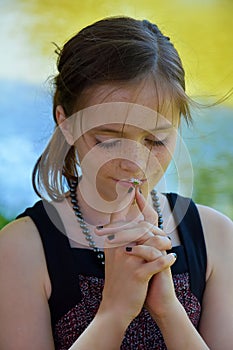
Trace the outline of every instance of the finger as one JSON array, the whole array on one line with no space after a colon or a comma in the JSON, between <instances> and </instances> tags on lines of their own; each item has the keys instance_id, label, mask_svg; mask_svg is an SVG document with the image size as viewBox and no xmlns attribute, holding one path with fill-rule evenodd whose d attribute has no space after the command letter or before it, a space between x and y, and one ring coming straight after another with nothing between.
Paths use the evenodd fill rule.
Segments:
<instances>
[{"instance_id":1,"label":"finger","mask_svg":"<svg viewBox=\"0 0 233 350\"><path fill-rule=\"evenodd\" d=\"M158 226L158 215L154 208L148 203L142 193L139 192L139 187L137 187L135 194L135 198L138 206L140 210L144 216L145 221L147 221L154 225Z\"/></svg>"},{"instance_id":2,"label":"finger","mask_svg":"<svg viewBox=\"0 0 233 350\"><path fill-rule=\"evenodd\" d=\"M166 236L166 233L159 228L147 222L143 221L138 222L132 221L130 222L119 222L99 227L96 227L94 231L99 236L106 236L110 235L111 237L116 235L118 236L120 240L123 235L127 237L127 243L130 239L134 241L141 239L143 240L143 242L149 237L145 236L148 232L153 233L153 235ZM129 231L130 229L135 230L135 235L130 237L129 235ZM141 241L138 243L141 244Z\"/></svg>"},{"instance_id":3,"label":"finger","mask_svg":"<svg viewBox=\"0 0 233 350\"><path fill-rule=\"evenodd\" d=\"M139 245L135 245L137 246L127 246L125 249L126 253L130 255L136 256L146 261L147 262L151 262L157 259L162 255L161 251L151 246Z\"/></svg>"},{"instance_id":4,"label":"finger","mask_svg":"<svg viewBox=\"0 0 233 350\"><path fill-rule=\"evenodd\" d=\"M114 211L110 216L110 224L117 222L125 221L129 210L135 198L135 189L132 185L132 187L130 187L128 192L123 201L120 202L117 206Z\"/></svg>"},{"instance_id":5,"label":"finger","mask_svg":"<svg viewBox=\"0 0 233 350\"><path fill-rule=\"evenodd\" d=\"M131 227L134 227L135 223L134 221L128 222L126 222L126 217L134 200L135 200L135 188L131 187L125 199L119 203L118 204L115 209L110 216L110 220L109 224L98 226L94 229L95 233L99 236L103 236L111 233L112 235L120 230L124 230Z\"/></svg>"},{"instance_id":6,"label":"finger","mask_svg":"<svg viewBox=\"0 0 233 350\"><path fill-rule=\"evenodd\" d=\"M95 233L99 236L103 236L111 234L115 234L119 232L133 228L136 228L134 227L140 223L133 221L128 222L124 221L118 221L110 224L108 224L104 226L97 226L94 230Z\"/></svg>"},{"instance_id":7,"label":"finger","mask_svg":"<svg viewBox=\"0 0 233 350\"><path fill-rule=\"evenodd\" d=\"M107 237L106 242L106 246L110 246L113 247L125 245L132 243L139 245L143 244L147 246L151 246L156 248L162 251L168 250L172 248L171 241L167 236L157 234L147 229L148 223L143 222L143 226L142 227L138 224L130 229L119 231L115 233L112 228ZM108 230L105 230L105 234L106 232Z\"/></svg>"},{"instance_id":8,"label":"finger","mask_svg":"<svg viewBox=\"0 0 233 350\"><path fill-rule=\"evenodd\" d=\"M141 230L133 228L134 229L127 230L127 234L123 231L124 232L119 232L116 234L111 234L107 236L106 242L106 246L113 247L125 245L129 244L134 243L134 245L141 245L150 246L157 249L161 251L165 251L170 249L172 248L171 241L168 237L165 236L155 235L150 231L148 231L142 236Z\"/></svg>"},{"instance_id":9,"label":"finger","mask_svg":"<svg viewBox=\"0 0 233 350\"><path fill-rule=\"evenodd\" d=\"M143 264L138 272L139 275L141 275L141 278L145 278L147 280L151 278L154 275L171 267L175 262L177 257L175 253L170 253L166 255L162 255L153 261Z\"/></svg>"},{"instance_id":10,"label":"finger","mask_svg":"<svg viewBox=\"0 0 233 350\"><path fill-rule=\"evenodd\" d=\"M150 237L145 241L143 243L144 246L150 246L155 248L161 251L165 251L171 249L172 249L172 247L171 240L166 236L154 235L156 236Z\"/></svg>"},{"instance_id":11,"label":"finger","mask_svg":"<svg viewBox=\"0 0 233 350\"><path fill-rule=\"evenodd\" d=\"M127 230L119 231L115 234L112 234L112 233L108 235L105 241L106 245L104 246L109 247L115 247L130 244L132 243L137 244L142 244L151 237L154 237L154 234L150 231L147 230L147 232L142 234L142 230L140 228L134 227L132 228Z\"/></svg>"}]
</instances>

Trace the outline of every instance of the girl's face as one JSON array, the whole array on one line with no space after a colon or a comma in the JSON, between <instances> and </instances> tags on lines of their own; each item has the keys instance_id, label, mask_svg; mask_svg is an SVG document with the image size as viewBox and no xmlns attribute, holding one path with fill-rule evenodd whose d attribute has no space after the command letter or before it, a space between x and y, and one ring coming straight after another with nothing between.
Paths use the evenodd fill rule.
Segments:
<instances>
[{"instance_id":1,"label":"girl's face","mask_svg":"<svg viewBox=\"0 0 233 350\"><path fill-rule=\"evenodd\" d=\"M111 201L121 192L126 193L131 185L129 181L132 177L142 181L141 188L146 195L153 188L163 175L171 160L175 147L177 130L179 123L179 111L167 96L160 96L152 80L148 80L116 87L108 84L86 90L82 100L82 110L76 114L76 130L79 130L76 144L83 176L90 189L96 190L103 199ZM159 106L160 113L157 112Z\"/></svg>"}]
</instances>

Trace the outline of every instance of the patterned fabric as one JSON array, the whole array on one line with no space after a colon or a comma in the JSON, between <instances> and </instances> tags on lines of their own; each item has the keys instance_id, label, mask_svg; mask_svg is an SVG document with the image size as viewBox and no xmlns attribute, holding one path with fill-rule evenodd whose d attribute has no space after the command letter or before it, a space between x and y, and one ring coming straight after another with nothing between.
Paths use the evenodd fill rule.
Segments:
<instances>
[{"instance_id":1,"label":"patterned fabric","mask_svg":"<svg viewBox=\"0 0 233 350\"><path fill-rule=\"evenodd\" d=\"M79 275L79 284L82 295L81 301L57 322L54 333L56 350L67 350L75 341L85 329L95 316L99 306L104 283L104 279L90 276ZM143 308L140 314L132 321L127 330L123 341L120 350L137 350L141 349L146 350L166 350L162 335L159 329L147 310ZM196 328L199 322L201 311L201 307L197 298L191 293L190 288L189 273L173 274L173 279L176 292L178 299L184 307L191 321Z\"/></svg>"},{"instance_id":2,"label":"patterned fabric","mask_svg":"<svg viewBox=\"0 0 233 350\"><path fill-rule=\"evenodd\" d=\"M95 253L88 249L72 248L60 217L53 205L46 201L38 201L34 206L25 210L19 217L30 216L37 228L43 245L47 265L52 287L52 293L49 302L53 334L57 350L66 350L71 346L88 325L96 314L101 298L104 281L104 267L98 263ZM175 252L178 258L171 268L175 287L178 298L183 305L194 326L198 325L201 313L201 306L205 285L207 258L204 236L200 218L196 205L190 198L186 198L170 192L166 196L176 223L181 244L172 248L170 252ZM136 319L131 323L127 330L120 350L135 350L142 349L147 350L166 349L161 333L147 311L143 309Z\"/></svg>"}]
</instances>

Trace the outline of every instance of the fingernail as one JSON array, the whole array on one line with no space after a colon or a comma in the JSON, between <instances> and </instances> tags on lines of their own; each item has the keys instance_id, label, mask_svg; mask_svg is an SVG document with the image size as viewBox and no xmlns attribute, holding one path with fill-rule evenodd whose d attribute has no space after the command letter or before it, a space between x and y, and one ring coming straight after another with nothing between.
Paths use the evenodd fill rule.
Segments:
<instances>
[{"instance_id":1,"label":"fingernail","mask_svg":"<svg viewBox=\"0 0 233 350\"><path fill-rule=\"evenodd\" d=\"M166 237L170 240L171 240L171 237L169 236Z\"/></svg>"},{"instance_id":2,"label":"fingernail","mask_svg":"<svg viewBox=\"0 0 233 350\"><path fill-rule=\"evenodd\" d=\"M133 187L131 187L128 189L128 193L131 193L133 191Z\"/></svg>"},{"instance_id":3,"label":"fingernail","mask_svg":"<svg viewBox=\"0 0 233 350\"><path fill-rule=\"evenodd\" d=\"M177 254L176 253L172 253L175 259L177 259Z\"/></svg>"},{"instance_id":4,"label":"fingernail","mask_svg":"<svg viewBox=\"0 0 233 350\"><path fill-rule=\"evenodd\" d=\"M113 234L111 235L109 235L108 238L109 240L113 240L115 237L115 235Z\"/></svg>"},{"instance_id":5,"label":"fingernail","mask_svg":"<svg viewBox=\"0 0 233 350\"><path fill-rule=\"evenodd\" d=\"M100 230L104 228L102 227L104 226L100 225L95 227L97 228L95 229Z\"/></svg>"},{"instance_id":6,"label":"fingernail","mask_svg":"<svg viewBox=\"0 0 233 350\"><path fill-rule=\"evenodd\" d=\"M127 252L131 252L132 251L132 247L127 247L125 248Z\"/></svg>"}]
</instances>

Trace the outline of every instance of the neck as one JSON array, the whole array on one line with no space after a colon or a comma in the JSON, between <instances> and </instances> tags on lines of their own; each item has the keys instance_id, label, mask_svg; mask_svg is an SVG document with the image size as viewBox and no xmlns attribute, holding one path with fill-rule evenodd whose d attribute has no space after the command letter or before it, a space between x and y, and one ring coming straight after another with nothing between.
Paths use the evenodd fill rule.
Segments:
<instances>
[{"instance_id":1,"label":"neck","mask_svg":"<svg viewBox=\"0 0 233 350\"><path fill-rule=\"evenodd\" d=\"M76 196L78 200L79 205L86 223L92 226L105 225L109 223L110 219L111 213L100 210L92 205L88 204L94 202L92 196L91 198L92 193L90 187L84 189L86 191L80 190L80 182L76 189ZM126 217L126 221L133 221L136 217L140 220L144 220L144 216L140 211L135 201L135 203L133 203ZM164 196L160 196L158 201L160 209L164 207ZM153 200L150 194L148 197L148 202L153 208ZM85 197L84 199L82 193L85 193ZM86 194L88 190L88 196ZM87 200L88 197L88 202Z\"/></svg>"},{"instance_id":2,"label":"neck","mask_svg":"<svg viewBox=\"0 0 233 350\"><path fill-rule=\"evenodd\" d=\"M90 205L87 202L83 197L81 192L79 186L77 186L76 194L78 199L79 204L82 211L83 216L88 224L94 226L107 224L109 221L109 216L111 216L107 213L105 213L94 208Z\"/></svg>"}]
</instances>

